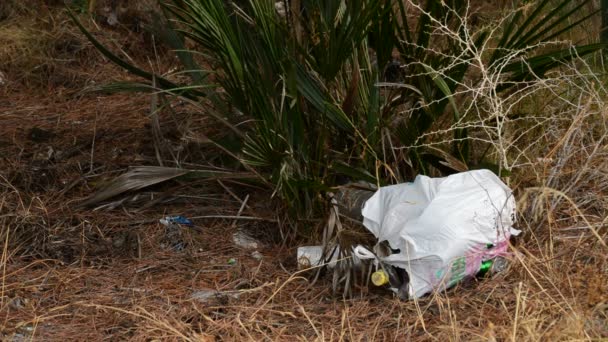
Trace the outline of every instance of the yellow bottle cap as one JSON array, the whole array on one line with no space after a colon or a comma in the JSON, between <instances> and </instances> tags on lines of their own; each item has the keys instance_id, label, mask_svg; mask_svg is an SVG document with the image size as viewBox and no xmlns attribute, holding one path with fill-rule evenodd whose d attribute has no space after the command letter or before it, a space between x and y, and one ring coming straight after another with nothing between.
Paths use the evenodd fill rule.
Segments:
<instances>
[{"instance_id":1,"label":"yellow bottle cap","mask_svg":"<svg viewBox=\"0 0 608 342\"><path fill-rule=\"evenodd\" d=\"M372 283L376 286L382 286L389 283L389 278L385 271L383 270L379 270L375 272L371 275L371 277Z\"/></svg>"}]
</instances>

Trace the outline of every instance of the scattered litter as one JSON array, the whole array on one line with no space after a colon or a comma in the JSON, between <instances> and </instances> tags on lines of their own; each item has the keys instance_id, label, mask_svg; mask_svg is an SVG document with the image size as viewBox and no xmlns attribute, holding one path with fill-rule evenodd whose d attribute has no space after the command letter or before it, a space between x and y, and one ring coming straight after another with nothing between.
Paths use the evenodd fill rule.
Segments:
<instances>
[{"instance_id":1,"label":"scattered litter","mask_svg":"<svg viewBox=\"0 0 608 342\"><path fill-rule=\"evenodd\" d=\"M115 9L111 10L110 9L107 19L107 24L111 26L116 26L119 22L117 13Z\"/></svg>"},{"instance_id":2,"label":"scattered litter","mask_svg":"<svg viewBox=\"0 0 608 342\"><path fill-rule=\"evenodd\" d=\"M302 246L297 249L297 255L298 269L305 269L321 265L322 260L323 248L322 246ZM329 268L334 268L338 259L338 251L336 250L329 258L328 256L329 261L326 266ZM361 263L360 259L356 255L352 255L353 262L353 266L358 267Z\"/></svg>"},{"instance_id":3,"label":"scattered litter","mask_svg":"<svg viewBox=\"0 0 608 342\"><path fill-rule=\"evenodd\" d=\"M209 289L205 289L203 290L195 291L191 296L192 299L198 300L204 302L214 298L219 294L219 291Z\"/></svg>"},{"instance_id":4,"label":"scattered litter","mask_svg":"<svg viewBox=\"0 0 608 342\"><path fill-rule=\"evenodd\" d=\"M166 216L165 218L161 219L160 218L160 223L166 226L168 226L171 224L176 224L188 226L193 226L193 222L189 219L185 217L181 216Z\"/></svg>"},{"instance_id":5,"label":"scattered litter","mask_svg":"<svg viewBox=\"0 0 608 342\"><path fill-rule=\"evenodd\" d=\"M166 216L158 221L165 226L165 236L161 245L163 247L168 247L176 251L181 251L185 249L186 245L183 238L183 234L180 227L185 226L192 227L193 225L192 221L182 216Z\"/></svg>"},{"instance_id":6,"label":"scattered litter","mask_svg":"<svg viewBox=\"0 0 608 342\"><path fill-rule=\"evenodd\" d=\"M175 250L176 251L182 251L186 248L186 244L182 241L178 241L180 242L174 243L175 244L171 245L171 248Z\"/></svg>"},{"instance_id":7,"label":"scattered litter","mask_svg":"<svg viewBox=\"0 0 608 342\"><path fill-rule=\"evenodd\" d=\"M272 282L267 282L261 285L251 289L251 282L248 280L243 280L235 286L235 290L225 290L221 291L213 289L208 288L204 288L193 292L190 297L192 299L207 303L211 301L216 300L221 302L225 302L229 299L238 299L244 294L256 292L261 290L267 287L274 287L276 283Z\"/></svg>"},{"instance_id":8,"label":"scattered litter","mask_svg":"<svg viewBox=\"0 0 608 342\"><path fill-rule=\"evenodd\" d=\"M383 286L387 285L402 298L418 298L432 291L448 288L466 278L473 277L482 271L498 272L505 268L508 242L511 235L517 235L521 232L513 228L515 221L515 201L511 190L490 170L476 170L456 174L443 178L431 178L420 175L411 183L382 187L366 202L362 211L365 227L378 238L378 243L371 250L360 245L354 248L354 254L362 260L371 259L377 270L372 279L374 283ZM382 253L381 243L386 241L390 248L388 253Z\"/></svg>"},{"instance_id":9,"label":"scattered litter","mask_svg":"<svg viewBox=\"0 0 608 342\"><path fill-rule=\"evenodd\" d=\"M258 251L255 251L251 253L251 257L252 257L257 260L259 261L263 259L263 255Z\"/></svg>"},{"instance_id":10,"label":"scattered litter","mask_svg":"<svg viewBox=\"0 0 608 342\"><path fill-rule=\"evenodd\" d=\"M210 289L203 289L193 292L191 296L191 299L197 300L204 303L214 300L220 300L230 298L237 299L241 296L239 291L221 291Z\"/></svg>"},{"instance_id":11,"label":"scattered litter","mask_svg":"<svg viewBox=\"0 0 608 342\"><path fill-rule=\"evenodd\" d=\"M10 299L8 304L10 308L17 310L19 310L23 308L27 302L27 300L19 297L14 297L16 298Z\"/></svg>"},{"instance_id":12,"label":"scattered litter","mask_svg":"<svg viewBox=\"0 0 608 342\"><path fill-rule=\"evenodd\" d=\"M31 336L27 336L21 333L15 333L9 341L12 342L23 342L32 340Z\"/></svg>"},{"instance_id":13,"label":"scattered litter","mask_svg":"<svg viewBox=\"0 0 608 342\"><path fill-rule=\"evenodd\" d=\"M41 150L35 153L32 159L32 162L38 164L38 165L45 164L46 164L52 161L54 156L55 152L54 148L51 146L47 146L45 152L45 150Z\"/></svg>"},{"instance_id":14,"label":"scattered litter","mask_svg":"<svg viewBox=\"0 0 608 342\"><path fill-rule=\"evenodd\" d=\"M235 265L237 264L237 260L234 258L230 258L227 262L228 265Z\"/></svg>"},{"instance_id":15,"label":"scattered litter","mask_svg":"<svg viewBox=\"0 0 608 342\"><path fill-rule=\"evenodd\" d=\"M233 234L233 242L238 246L245 249L258 249L258 248L260 244L257 239L254 238L249 235L243 231L241 230L236 230L238 231Z\"/></svg>"},{"instance_id":16,"label":"scattered litter","mask_svg":"<svg viewBox=\"0 0 608 342\"><path fill-rule=\"evenodd\" d=\"M517 236L521 232L513 227L516 219L515 212L516 206L512 191L490 170L473 170L441 178L432 178L420 175L411 183L382 187L365 202L361 211L364 227L376 237L375 245L354 245L352 253L352 267L357 267L364 261L370 261L375 270L371 278L373 285L387 287L403 299L418 298L435 290L442 290L453 286L464 279L502 272L508 267L508 248L510 236ZM337 250L331 252L322 260L323 246L304 246L297 249L298 269L310 268L325 262L328 268L335 268L340 259Z\"/></svg>"},{"instance_id":17,"label":"scattered litter","mask_svg":"<svg viewBox=\"0 0 608 342\"><path fill-rule=\"evenodd\" d=\"M276 1L275 4L275 9L279 17L283 19L286 17L287 13L287 9L286 9L283 1Z\"/></svg>"}]
</instances>

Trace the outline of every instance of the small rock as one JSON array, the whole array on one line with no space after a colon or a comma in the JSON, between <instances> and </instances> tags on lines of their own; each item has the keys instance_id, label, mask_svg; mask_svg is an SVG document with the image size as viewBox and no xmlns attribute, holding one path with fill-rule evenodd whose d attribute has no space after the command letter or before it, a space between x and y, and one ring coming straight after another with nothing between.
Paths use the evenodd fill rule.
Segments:
<instances>
[{"instance_id":1,"label":"small rock","mask_svg":"<svg viewBox=\"0 0 608 342\"><path fill-rule=\"evenodd\" d=\"M285 18L287 14L287 9L286 9L283 1L276 1L275 4L275 9L280 18Z\"/></svg>"},{"instance_id":2,"label":"small rock","mask_svg":"<svg viewBox=\"0 0 608 342\"><path fill-rule=\"evenodd\" d=\"M173 221L172 221L170 217L166 217L165 219L161 219L160 221L165 227L165 234L161 242L161 248L170 248L177 252L183 251L186 247L186 243L184 239L181 225Z\"/></svg>"},{"instance_id":3,"label":"small rock","mask_svg":"<svg viewBox=\"0 0 608 342\"><path fill-rule=\"evenodd\" d=\"M191 299L197 300L202 302L206 302L210 300L215 299L219 293L220 292L215 290L209 289L204 289L202 290L196 291L191 295Z\"/></svg>"},{"instance_id":4,"label":"small rock","mask_svg":"<svg viewBox=\"0 0 608 342\"><path fill-rule=\"evenodd\" d=\"M263 259L263 255L258 251L255 251L251 253L251 257L252 257L257 260L260 261Z\"/></svg>"},{"instance_id":5,"label":"small rock","mask_svg":"<svg viewBox=\"0 0 608 342\"><path fill-rule=\"evenodd\" d=\"M229 292L219 291L211 289L202 289L192 293L191 299L199 301L205 303L212 301L217 300L223 301L229 298L238 299L240 295L238 292Z\"/></svg>"},{"instance_id":6,"label":"small rock","mask_svg":"<svg viewBox=\"0 0 608 342\"><path fill-rule=\"evenodd\" d=\"M25 335L21 333L15 333L9 341L14 342L24 342L30 340L31 337Z\"/></svg>"},{"instance_id":7,"label":"small rock","mask_svg":"<svg viewBox=\"0 0 608 342\"><path fill-rule=\"evenodd\" d=\"M117 13L114 11L113 11L109 13L107 20L108 25L112 26L116 26L119 23Z\"/></svg>"},{"instance_id":8,"label":"small rock","mask_svg":"<svg viewBox=\"0 0 608 342\"><path fill-rule=\"evenodd\" d=\"M13 309L18 310L23 308L26 301L26 300L23 299L19 297L16 297L9 301L9 307L11 307Z\"/></svg>"},{"instance_id":9,"label":"small rock","mask_svg":"<svg viewBox=\"0 0 608 342\"><path fill-rule=\"evenodd\" d=\"M33 154L32 161L35 162L43 164L48 162L52 160L55 153L55 151L52 146L47 146L47 147L46 151L42 150L39 151Z\"/></svg>"},{"instance_id":10,"label":"small rock","mask_svg":"<svg viewBox=\"0 0 608 342\"><path fill-rule=\"evenodd\" d=\"M254 238L244 232L240 230L233 234L233 242L238 246L242 248L249 249L257 249L259 246L259 242Z\"/></svg>"}]
</instances>

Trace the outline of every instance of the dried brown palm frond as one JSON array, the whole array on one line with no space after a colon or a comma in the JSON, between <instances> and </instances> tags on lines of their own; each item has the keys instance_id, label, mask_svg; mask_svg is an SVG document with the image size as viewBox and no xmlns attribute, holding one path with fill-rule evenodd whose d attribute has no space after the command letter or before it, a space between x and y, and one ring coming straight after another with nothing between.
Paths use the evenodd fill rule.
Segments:
<instances>
[{"instance_id":1,"label":"dried brown palm frond","mask_svg":"<svg viewBox=\"0 0 608 342\"><path fill-rule=\"evenodd\" d=\"M192 170L167 167L153 166L139 166L132 167L125 173L112 180L106 185L79 205L80 207L91 206L128 191L140 190L146 187L181 177L225 179L228 178L254 178L252 174L211 170Z\"/></svg>"},{"instance_id":2,"label":"dried brown palm frond","mask_svg":"<svg viewBox=\"0 0 608 342\"><path fill-rule=\"evenodd\" d=\"M354 258L353 252L354 248L359 245L364 246L371 251L378 241L374 235L365 228L362 223L363 219L361 212L364 204L375 192L375 186L365 183L353 183L339 187L335 193L330 194L330 206L328 218L323 235L322 245L323 249L322 262L328 264L332 259L337 260L332 270L332 289L335 294L341 287L344 296L350 296L354 285L365 283L365 279L369 279L370 265ZM320 267L316 274L315 281L324 269Z\"/></svg>"}]
</instances>

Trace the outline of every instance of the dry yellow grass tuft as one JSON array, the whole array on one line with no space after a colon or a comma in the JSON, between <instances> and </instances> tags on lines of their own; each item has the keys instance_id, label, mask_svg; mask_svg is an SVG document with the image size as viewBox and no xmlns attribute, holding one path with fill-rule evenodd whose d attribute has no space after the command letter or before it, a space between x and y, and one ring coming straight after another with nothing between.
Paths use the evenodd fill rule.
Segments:
<instances>
[{"instance_id":1,"label":"dry yellow grass tuft","mask_svg":"<svg viewBox=\"0 0 608 342\"><path fill-rule=\"evenodd\" d=\"M77 89L86 87L91 79L108 81L108 77L99 77L100 72L116 73L116 68L99 57L98 53L67 16L63 1L47 2L25 5L24 2L11 0L0 3L0 70L5 76L5 82L14 85L61 87ZM152 44L159 44L143 28L150 21L149 14L150 8L155 8L150 1L140 1L118 9L120 22L112 26L107 23L108 7L107 1L96 2L93 12L81 14L86 26L106 45L117 51L121 57L132 61L142 57L142 54L153 51ZM72 7L73 11L80 12L77 7ZM149 62L146 58L142 58L144 64Z\"/></svg>"},{"instance_id":2,"label":"dry yellow grass tuft","mask_svg":"<svg viewBox=\"0 0 608 342\"><path fill-rule=\"evenodd\" d=\"M42 4L28 8L18 9L8 13L0 22L0 69L13 84L18 83L33 85L65 85L75 81L72 69L79 61L79 54L87 45L77 32L66 22L67 18L61 15L61 11L57 9L50 9Z\"/></svg>"}]
</instances>

